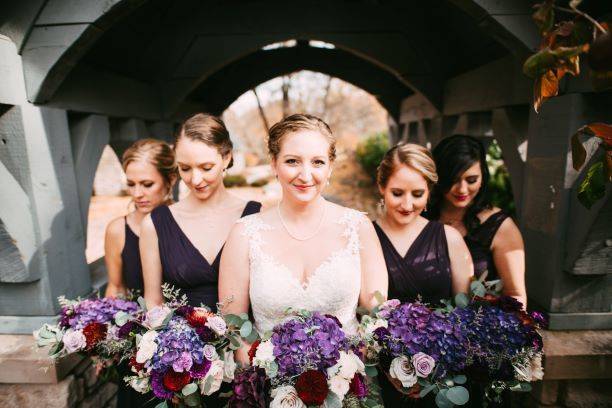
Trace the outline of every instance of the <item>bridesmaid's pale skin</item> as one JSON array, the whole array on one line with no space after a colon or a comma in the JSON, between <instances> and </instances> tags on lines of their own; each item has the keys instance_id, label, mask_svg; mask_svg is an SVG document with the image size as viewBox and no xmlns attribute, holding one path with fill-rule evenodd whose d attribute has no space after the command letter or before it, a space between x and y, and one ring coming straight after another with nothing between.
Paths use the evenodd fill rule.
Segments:
<instances>
[{"instance_id":1,"label":"bridesmaid's pale skin","mask_svg":"<svg viewBox=\"0 0 612 408\"><path fill-rule=\"evenodd\" d=\"M430 192L426 179L420 172L404 164L397 164L385 187L379 186L379 190L384 199L385 204L383 216L377 222L391 241L393 245L400 254L405 254L429 221L421 216L427 204ZM447 240L451 268L452 290L453 294L468 292L470 281L473 275L473 266L469 251L462 237L457 230L449 226L444 226Z\"/></svg>"},{"instance_id":2,"label":"bridesmaid's pale skin","mask_svg":"<svg viewBox=\"0 0 612 408\"><path fill-rule=\"evenodd\" d=\"M526 309L527 301L525 282L525 254L522 236L517 226L509 216L500 226L491 244L491 251L498 274L503 283L503 293L520 301ZM462 220L465 213L482 186L482 172L480 166L480 162L476 162L464 172L445 195L440 212L440 221L453 226L463 235L467 235L467 229ZM502 210L496 207L482 211L477 215L481 223L486 221L489 217Z\"/></svg>"},{"instance_id":3,"label":"bridesmaid's pale skin","mask_svg":"<svg viewBox=\"0 0 612 408\"><path fill-rule=\"evenodd\" d=\"M231 155L222 156L217 148L198 140L182 137L177 141L175 152L180 177L189 189L189 196L169 207L174 218L185 235L208 262L212 263L223 245L231 228L243 211L246 202L228 192L223 183L224 171L230 163ZM142 221L140 244L145 290L144 297L148 308L159 305L163 302L161 287L162 283L162 268L159 251L157 233L150 215Z\"/></svg>"},{"instance_id":4,"label":"bridesmaid's pale skin","mask_svg":"<svg viewBox=\"0 0 612 408\"><path fill-rule=\"evenodd\" d=\"M274 258L287 267L299 282L307 283L314 270L329 256L328 250L322 250L322 242L337 241L338 227L336 222L346 209L322 199L321 194L331 174L332 162L329 156L330 142L317 131L301 130L283 136L279 153L272 161L272 166L282 188L283 198L278 208L273 208L260 214L263 222L273 227L274 237L267 240L276 251ZM232 230L222 257L219 284L219 297L221 301L231 299L224 309L223 313L240 313L249 311L249 242L243 235L245 225L237 224ZM387 276L381 247L371 223L362 221L359 228L362 285L358 303L363 307L372 309L377 303L374 293L378 291L385 297L387 293ZM236 352L236 360L247 363L248 344ZM297 240L285 231L279 216L279 210L289 232L298 237L313 237L306 240Z\"/></svg>"},{"instance_id":5,"label":"bridesmaid's pale skin","mask_svg":"<svg viewBox=\"0 0 612 408\"><path fill-rule=\"evenodd\" d=\"M158 206L164 203L171 188L164 181L163 177L153 164L144 159L130 162L126 168L127 190L132 199L135 209L127 215L127 222L129 226L136 235L140 235L141 224L145 216ZM108 274L108 283L104 294L108 297L127 294L122 272L123 264L121 256L125 243L125 225L124 217L120 217L113 220L107 227L105 237L105 262Z\"/></svg>"}]
</instances>

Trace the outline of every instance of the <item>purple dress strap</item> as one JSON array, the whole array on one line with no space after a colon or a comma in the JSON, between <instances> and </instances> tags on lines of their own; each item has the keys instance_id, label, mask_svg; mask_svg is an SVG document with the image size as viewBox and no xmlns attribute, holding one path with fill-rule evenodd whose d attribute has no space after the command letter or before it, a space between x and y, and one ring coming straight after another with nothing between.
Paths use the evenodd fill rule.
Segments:
<instances>
[{"instance_id":1,"label":"purple dress strap","mask_svg":"<svg viewBox=\"0 0 612 408\"><path fill-rule=\"evenodd\" d=\"M128 289L141 291L139 292L142 293L144 288L142 272L142 267L139 249L139 238L128 225L127 221L127 217L125 217L125 240L123 249L121 253L122 265L122 275L124 284Z\"/></svg>"},{"instance_id":2,"label":"purple dress strap","mask_svg":"<svg viewBox=\"0 0 612 408\"><path fill-rule=\"evenodd\" d=\"M399 254L386 234L376 222L373 223L382 247L389 278L389 286L388 295L389 299L398 299L403 302L411 302L420 297L423 302L437 304L442 299L447 299L451 297L452 289L450 261L444 225L435 221L429 221L411 245L405 255Z\"/></svg>"},{"instance_id":3,"label":"purple dress strap","mask_svg":"<svg viewBox=\"0 0 612 408\"><path fill-rule=\"evenodd\" d=\"M480 277L485 271L488 271L486 280L494 280L499 278L492 255L491 248L492 241L501 225L509 216L506 212L500 211L488 217L480 226L466 235L464 239L471 254L474 266L474 273L476 277Z\"/></svg>"},{"instance_id":4,"label":"purple dress strap","mask_svg":"<svg viewBox=\"0 0 612 408\"><path fill-rule=\"evenodd\" d=\"M215 311L218 300L218 276L222 247L213 261L209 263L183 232L174 218L169 208L164 205L158 207L150 214L157 233L159 250L162 267L162 280L178 289L187 296L188 303L193 306L206 305ZM242 213L241 217L258 212L262 204L249 200Z\"/></svg>"}]
</instances>

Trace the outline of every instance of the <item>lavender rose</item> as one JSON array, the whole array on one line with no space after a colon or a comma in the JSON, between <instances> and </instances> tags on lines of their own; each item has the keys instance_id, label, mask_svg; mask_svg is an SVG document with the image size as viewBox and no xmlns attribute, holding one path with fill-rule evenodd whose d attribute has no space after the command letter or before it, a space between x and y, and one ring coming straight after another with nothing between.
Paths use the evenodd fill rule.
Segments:
<instances>
[{"instance_id":1,"label":"lavender rose","mask_svg":"<svg viewBox=\"0 0 612 408\"><path fill-rule=\"evenodd\" d=\"M395 379L399 380L405 388L409 388L413 386L417 383L417 377L415 371L411 362L406 356L399 356L392 360L390 368L390 376Z\"/></svg>"},{"instance_id":2,"label":"lavender rose","mask_svg":"<svg viewBox=\"0 0 612 408\"><path fill-rule=\"evenodd\" d=\"M220 336L224 335L227 329L227 326L223 318L215 315L208 318L206 323L204 324L212 330L218 335Z\"/></svg>"},{"instance_id":3,"label":"lavender rose","mask_svg":"<svg viewBox=\"0 0 612 408\"><path fill-rule=\"evenodd\" d=\"M422 352L420 352L412 356L412 363L415 369L416 375L419 377L425 378L432 373L435 364L435 360L430 356Z\"/></svg>"},{"instance_id":4,"label":"lavender rose","mask_svg":"<svg viewBox=\"0 0 612 408\"><path fill-rule=\"evenodd\" d=\"M219 359L219 356L217 352L215 347L210 344L206 344L203 348L203 354L205 358L211 361L213 361Z\"/></svg>"},{"instance_id":5,"label":"lavender rose","mask_svg":"<svg viewBox=\"0 0 612 408\"><path fill-rule=\"evenodd\" d=\"M68 330L62 338L64 345L65 350L70 353L85 349L86 345L86 338L81 330Z\"/></svg>"},{"instance_id":6,"label":"lavender rose","mask_svg":"<svg viewBox=\"0 0 612 408\"><path fill-rule=\"evenodd\" d=\"M143 325L148 328L153 329L161 327L164 321L168 316L172 312L171 309L164 305L160 305L162 306L157 306L153 308L146 312L145 321L144 319Z\"/></svg>"}]
</instances>

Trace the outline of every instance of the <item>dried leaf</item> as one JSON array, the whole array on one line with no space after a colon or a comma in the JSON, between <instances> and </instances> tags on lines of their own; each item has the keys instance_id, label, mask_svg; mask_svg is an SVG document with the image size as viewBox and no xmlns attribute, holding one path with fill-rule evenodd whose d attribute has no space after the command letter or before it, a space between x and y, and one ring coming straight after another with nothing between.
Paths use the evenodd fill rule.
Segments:
<instances>
[{"instance_id":1,"label":"dried leaf","mask_svg":"<svg viewBox=\"0 0 612 408\"><path fill-rule=\"evenodd\" d=\"M586 126L598 137L602 139L605 144L612 147L612 125L607 124L603 123L593 123Z\"/></svg>"},{"instance_id":2,"label":"dried leaf","mask_svg":"<svg viewBox=\"0 0 612 408\"><path fill-rule=\"evenodd\" d=\"M547 0L542 3L535 5L536 11L532 16L532 17L539 29L541 34L544 35L552 30L554 23L554 8L553 10L554 0Z\"/></svg>"},{"instance_id":3,"label":"dried leaf","mask_svg":"<svg viewBox=\"0 0 612 408\"><path fill-rule=\"evenodd\" d=\"M576 76L580 74L580 65L579 60L580 62L579 56L573 56L563 60L556 72L557 78L559 81L567 73L572 74L570 75Z\"/></svg>"},{"instance_id":4,"label":"dried leaf","mask_svg":"<svg viewBox=\"0 0 612 408\"><path fill-rule=\"evenodd\" d=\"M596 202L604 197L606 187L605 182L606 180L604 175L603 164L602 162L597 162L591 166L585 178L580 185L578 191L578 200L589 210Z\"/></svg>"},{"instance_id":5,"label":"dried leaf","mask_svg":"<svg viewBox=\"0 0 612 408\"><path fill-rule=\"evenodd\" d=\"M523 66L523 71L528 77L535 78L545 73L549 70L563 67L567 70L575 70L580 68L575 68L576 62L575 57L588 50L588 44L572 47L558 47L554 49L546 48L539 51L535 54L529 57L525 62Z\"/></svg>"},{"instance_id":6,"label":"dried leaf","mask_svg":"<svg viewBox=\"0 0 612 408\"><path fill-rule=\"evenodd\" d=\"M556 74L553 70L550 70L536 80L534 87L534 100L533 104L535 112L538 112L540 107L545 100L549 98L557 95L559 90L558 81Z\"/></svg>"},{"instance_id":7,"label":"dried leaf","mask_svg":"<svg viewBox=\"0 0 612 408\"><path fill-rule=\"evenodd\" d=\"M556 31L557 34L562 36L565 37L570 36L573 32L575 25L576 24L572 21L562 21L564 22L560 22L558 27Z\"/></svg>"},{"instance_id":8,"label":"dried leaf","mask_svg":"<svg viewBox=\"0 0 612 408\"><path fill-rule=\"evenodd\" d=\"M586 127L583 126L572 136L571 141L572 161L574 170L579 171L582 166L583 166L586 159L586 151L580 139L581 134L583 133Z\"/></svg>"}]
</instances>

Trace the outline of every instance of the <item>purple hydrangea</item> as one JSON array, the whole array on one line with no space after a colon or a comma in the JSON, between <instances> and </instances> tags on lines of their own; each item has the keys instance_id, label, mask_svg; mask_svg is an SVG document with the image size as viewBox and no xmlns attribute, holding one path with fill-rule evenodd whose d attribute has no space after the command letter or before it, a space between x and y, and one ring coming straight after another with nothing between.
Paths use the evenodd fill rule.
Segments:
<instances>
[{"instance_id":1,"label":"purple hydrangea","mask_svg":"<svg viewBox=\"0 0 612 408\"><path fill-rule=\"evenodd\" d=\"M122 311L129 314L134 314L138 309L138 303L116 298L95 298L84 300L74 305L63 307L60 313L60 326L64 328L71 328L76 330L81 329L91 323L95 322L104 324L112 320L117 312Z\"/></svg>"},{"instance_id":2,"label":"purple hydrangea","mask_svg":"<svg viewBox=\"0 0 612 408\"><path fill-rule=\"evenodd\" d=\"M187 322L183 317L178 316L174 316L165 328L159 331L159 334L156 340L158 347L157 351L153 356L151 360L150 365L154 371L164 372L175 365L180 365L182 369L189 370L195 365L203 365L205 360L203 350L205 344L200 338L196 332Z\"/></svg>"},{"instance_id":3,"label":"purple hydrangea","mask_svg":"<svg viewBox=\"0 0 612 408\"><path fill-rule=\"evenodd\" d=\"M466 351L464 345L465 340L460 326L456 324L451 316L434 311L422 303L405 303L396 308L387 310L388 328L377 328L373 334L383 347L384 351L391 359L403 355L411 356L422 352L432 357L435 361L437 367L435 373L436 377L443 377L449 372L459 372L465 367Z\"/></svg>"},{"instance_id":4,"label":"purple hydrangea","mask_svg":"<svg viewBox=\"0 0 612 408\"><path fill-rule=\"evenodd\" d=\"M323 315L315 311L308 317L297 317L275 327L271 339L274 348L273 353L279 368L279 376L288 377L298 375L307 370L318 370L322 371L336 364L340 356L340 350L347 350L349 346L348 341L337 320Z\"/></svg>"}]
</instances>

